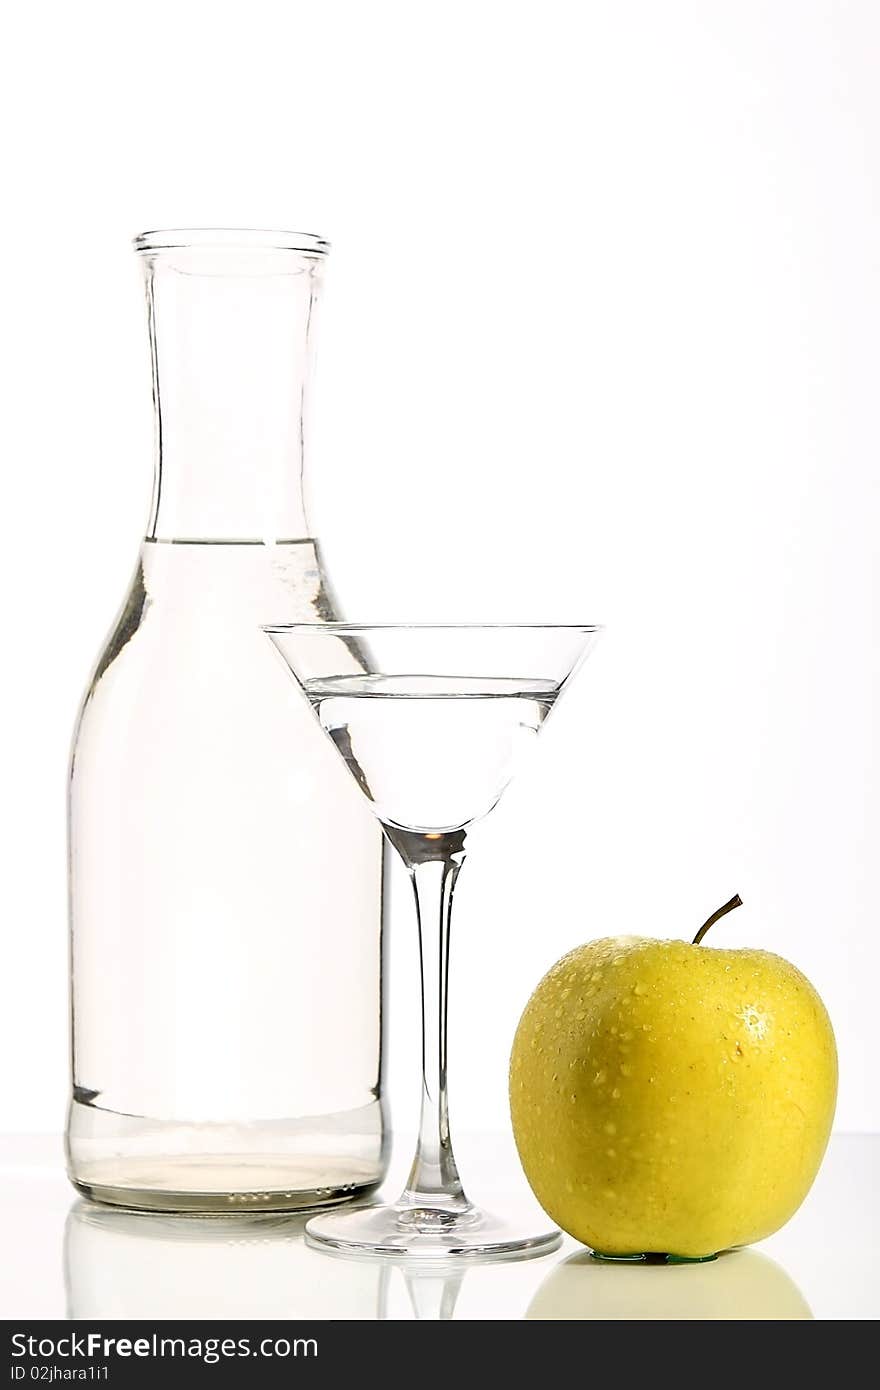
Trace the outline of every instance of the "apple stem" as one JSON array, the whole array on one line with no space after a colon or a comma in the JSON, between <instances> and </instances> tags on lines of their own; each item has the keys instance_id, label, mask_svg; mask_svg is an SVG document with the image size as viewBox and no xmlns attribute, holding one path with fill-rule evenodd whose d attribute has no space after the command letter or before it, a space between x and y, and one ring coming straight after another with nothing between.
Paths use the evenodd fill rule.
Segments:
<instances>
[{"instance_id":1,"label":"apple stem","mask_svg":"<svg viewBox=\"0 0 880 1390\"><path fill-rule=\"evenodd\" d=\"M731 899L713 913L700 928L693 940L692 944L696 945L700 944L707 931L711 928L716 921L734 909L742 905L742 900L739 894L735 894Z\"/></svg>"}]
</instances>

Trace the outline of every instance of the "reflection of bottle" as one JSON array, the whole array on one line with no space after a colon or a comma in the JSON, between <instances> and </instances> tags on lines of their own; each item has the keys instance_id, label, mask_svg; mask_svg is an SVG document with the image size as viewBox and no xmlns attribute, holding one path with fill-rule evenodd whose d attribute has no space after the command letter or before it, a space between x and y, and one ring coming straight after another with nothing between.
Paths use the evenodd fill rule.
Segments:
<instances>
[{"instance_id":1,"label":"reflection of bottle","mask_svg":"<svg viewBox=\"0 0 880 1390\"><path fill-rule=\"evenodd\" d=\"M599 1262L586 1253L576 1254L554 1267L533 1298L526 1315L529 1320L809 1320L813 1315L796 1284L782 1267L768 1257L749 1248L723 1253L715 1261L672 1265Z\"/></svg>"},{"instance_id":2,"label":"reflection of bottle","mask_svg":"<svg viewBox=\"0 0 880 1390\"><path fill-rule=\"evenodd\" d=\"M165 1215L147 1216L75 1202L65 1227L64 1262L68 1317L73 1320L144 1319L318 1319L373 1320L378 1316L380 1267L363 1261L330 1260L305 1246L302 1235L305 1217L274 1214L205 1219Z\"/></svg>"},{"instance_id":3,"label":"reflection of bottle","mask_svg":"<svg viewBox=\"0 0 880 1390\"><path fill-rule=\"evenodd\" d=\"M69 1173L81 1191L124 1205L173 1210L281 1209L334 1201L374 1186L385 1170L381 1105L381 845L379 832L283 668L260 625L337 617L302 502L303 404L314 310L325 245L316 238L257 233L152 233L135 243L145 265L157 420L157 465L152 515L131 590L87 691L73 748L70 809L74 1087L68 1126Z\"/></svg>"}]
</instances>

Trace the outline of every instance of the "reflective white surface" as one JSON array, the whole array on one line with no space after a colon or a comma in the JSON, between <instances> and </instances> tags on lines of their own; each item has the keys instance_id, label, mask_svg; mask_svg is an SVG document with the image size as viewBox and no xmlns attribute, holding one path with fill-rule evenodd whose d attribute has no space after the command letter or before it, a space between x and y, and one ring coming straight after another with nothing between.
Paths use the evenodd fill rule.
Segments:
<instances>
[{"instance_id":1,"label":"reflective white surface","mask_svg":"<svg viewBox=\"0 0 880 1390\"><path fill-rule=\"evenodd\" d=\"M521 1263L473 1266L446 1274L326 1256L303 1245L302 1218L269 1216L240 1219L136 1216L80 1202L68 1186L61 1166L60 1139L0 1137L0 1318L266 1318L547 1320L566 1319L876 1319L880 1313L880 1136L835 1136L813 1192L789 1225L760 1246L732 1253L710 1264L669 1267L598 1265L568 1238L559 1252ZM507 1138L462 1135L457 1145L481 1190L521 1195L523 1183ZM400 1137L388 1187L393 1191L411 1147Z\"/></svg>"}]
</instances>

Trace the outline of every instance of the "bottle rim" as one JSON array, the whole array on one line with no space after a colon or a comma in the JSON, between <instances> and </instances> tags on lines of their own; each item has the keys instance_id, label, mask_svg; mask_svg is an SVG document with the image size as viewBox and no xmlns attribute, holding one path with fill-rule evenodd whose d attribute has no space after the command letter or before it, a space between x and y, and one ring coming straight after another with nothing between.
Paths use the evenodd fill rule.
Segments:
<instances>
[{"instance_id":1,"label":"bottle rim","mask_svg":"<svg viewBox=\"0 0 880 1390\"><path fill-rule=\"evenodd\" d=\"M330 248L330 243L319 235L285 230L218 228L149 229L133 238L134 251L139 254L177 249L220 250L284 251L314 256L325 256Z\"/></svg>"}]
</instances>

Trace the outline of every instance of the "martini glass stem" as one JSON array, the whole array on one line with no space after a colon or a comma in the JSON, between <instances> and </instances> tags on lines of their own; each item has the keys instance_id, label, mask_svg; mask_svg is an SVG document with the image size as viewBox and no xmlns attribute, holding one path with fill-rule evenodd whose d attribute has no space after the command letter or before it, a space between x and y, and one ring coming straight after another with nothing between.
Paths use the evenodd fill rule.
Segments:
<instances>
[{"instance_id":1,"label":"martini glass stem","mask_svg":"<svg viewBox=\"0 0 880 1390\"><path fill-rule=\"evenodd\" d=\"M428 1218L447 1212L450 1219L471 1209L458 1173L451 1143L447 1087L447 1016L450 927L454 888L464 857L462 832L433 837L408 833L406 847L400 843L397 834L394 839L409 869L415 899L419 935L422 1011L422 1090L419 1141L407 1184L398 1205L416 1217L423 1211Z\"/></svg>"}]
</instances>

